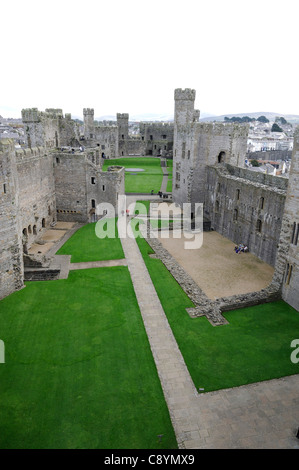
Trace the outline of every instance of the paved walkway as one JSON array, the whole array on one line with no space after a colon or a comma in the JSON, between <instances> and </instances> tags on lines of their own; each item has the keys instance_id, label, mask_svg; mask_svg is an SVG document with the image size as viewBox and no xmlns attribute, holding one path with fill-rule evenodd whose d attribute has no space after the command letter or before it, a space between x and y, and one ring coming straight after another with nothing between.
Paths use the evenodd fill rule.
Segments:
<instances>
[{"instance_id":1,"label":"paved walkway","mask_svg":"<svg viewBox=\"0 0 299 470\"><path fill-rule=\"evenodd\" d=\"M126 259L119 259L115 260L107 260L101 261L85 262L71 263L69 267L69 271L70 270L89 269L90 268L111 267L114 266L127 266L127 262Z\"/></svg>"},{"instance_id":2,"label":"paved walkway","mask_svg":"<svg viewBox=\"0 0 299 470\"><path fill-rule=\"evenodd\" d=\"M299 448L299 440L295 437L299 424L299 375L216 392L202 393L196 390L171 330L143 260L135 239L130 237L121 240L138 302L167 404L179 447L183 449L214 448Z\"/></svg>"},{"instance_id":3,"label":"paved walkway","mask_svg":"<svg viewBox=\"0 0 299 470\"><path fill-rule=\"evenodd\" d=\"M168 176L167 159L162 159L161 157L161 168L163 173L163 177L160 191L161 191L164 193L168 192L167 191ZM163 160L164 166L162 163ZM169 194L171 194L170 192Z\"/></svg>"}]
</instances>

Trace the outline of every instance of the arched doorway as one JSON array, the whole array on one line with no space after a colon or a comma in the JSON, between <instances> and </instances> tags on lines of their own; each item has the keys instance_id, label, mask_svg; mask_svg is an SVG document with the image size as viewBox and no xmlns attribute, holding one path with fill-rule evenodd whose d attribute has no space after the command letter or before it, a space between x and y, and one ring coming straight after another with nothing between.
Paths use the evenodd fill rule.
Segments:
<instances>
[{"instance_id":1,"label":"arched doorway","mask_svg":"<svg viewBox=\"0 0 299 470\"><path fill-rule=\"evenodd\" d=\"M218 156L217 159L218 159L218 163L224 163L225 161L225 155L226 157L225 151L221 151Z\"/></svg>"}]
</instances>

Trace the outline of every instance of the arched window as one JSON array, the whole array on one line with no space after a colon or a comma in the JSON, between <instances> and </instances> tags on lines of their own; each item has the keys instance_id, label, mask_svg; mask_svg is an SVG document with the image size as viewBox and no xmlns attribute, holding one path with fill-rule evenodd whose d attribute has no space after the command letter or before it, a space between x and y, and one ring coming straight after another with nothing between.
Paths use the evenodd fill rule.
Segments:
<instances>
[{"instance_id":1,"label":"arched window","mask_svg":"<svg viewBox=\"0 0 299 470\"><path fill-rule=\"evenodd\" d=\"M221 151L218 156L218 163L224 163L225 161L225 152L223 151Z\"/></svg>"},{"instance_id":2,"label":"arched window","mask_svg":"<svg viewBox=\"0 0 299 470\"><path fill-rule=\"evenodd\" d=\"M257 221L256 227L256 231L259 233L261 233L262 229L262 222L259 218Z\"/></svg>"},{"instance_id":3,"label":"arched window","mask_svg":"<svg viewBox=\"0 0 299 470\"><path fill-rule=\"evenodd\" d=\"M294 244L295 239L296 227L296 222L293 223L292 235L291 240L291 244Z\"/></svg>"},{"instance_id":4,"label":"arched window","mask_svg":"<svg viewBox=\"0 0 299 470\"><path fill-rule=\"evenodd\" d=\"M294 245L297 245L298 244L299 232L299 223L297 223L297 227L294 241Z\"/></svg>"},{"instance_id":5,"label":"arched window","mask_svg":"<svg viewBox=\"0 0 299 470\"><path fill-rule=\"evenodd\" d=\"M233 217L233 221L237 221L238 219L238 209L234 209Z\"/></svg>"},{"instance_id":6,"label":"arched window","mask_svg":"<svg viewBox=\"0 0 299 470\"><path fill-rule=\"evenodd\" d=\"M291 279L293 266L288 263L286 269L285 278L285 282L287 286L289 284Z\"/></svg>"},{"instance_id":7,"label":"arched window","mask_svg":"<svg viewBox=\"0 0 299 470\"><path fill-rule=\"evenodd\" d=\"M259 209L263 209L264 207L264 197L260 197L259 202Z\"/></svg>"}]
</instances>

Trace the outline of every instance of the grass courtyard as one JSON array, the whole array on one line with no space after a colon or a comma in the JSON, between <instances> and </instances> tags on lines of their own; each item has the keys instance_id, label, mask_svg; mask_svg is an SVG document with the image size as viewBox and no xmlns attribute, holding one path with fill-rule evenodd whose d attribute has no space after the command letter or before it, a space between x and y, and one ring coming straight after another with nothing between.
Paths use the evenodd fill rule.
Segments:
<instances>
[{"instance_id":1,"label":"grass courtyard","mask_svg":"<svg viewBox=\"0 0 299 470\"><path fill-rule=\"evenodd\" d=\"M0 448L32 448L169 449L177 448L175 437L127 266L70 271L68 279L55 281L29 282L25 288L0 301L0 338L5 342L5 364L0 364ZM145 239L137 238L137 242L173 332L195 385L206 392L299 373L299 365L290 361L290 342L299 336L299 313L281 301L226 313L228 325L214 327L204 318L191 319L185 310L193 304L159 259L149 258L152 251ZM76 232L61 250L77 257L77 261L102 259L121 258L122 251L119 238L99 240L95 234L95 224L89 224ZM158 437L161 433L164 437L160 443ZM109 252L109 257L103 258Z\"/></svg>"},{"instance_id":2,"label":"grass courtyard","mask_svg":"<svg viewBox=\"0 0 299 470\"><path fill-rule=\"evenodd\" d=\"M130 277L127 267L115 267L70 271L68 279L42 282L28 282L25 288L0 301L0 336L5 345L5 363L0 366L0 449L19 448L26 449L53 448L144 449L177 448L176 440ZM92 251L101 258L107 250L111 254L121 242L117 239L98 240L93 223L76 232L66 251L71 254L84 254L85 248L89 246L89 257L93 258ZM157 437L163 433L162 441ZM110 252L107 243L112 246Z\"/></svg>"},{"instance_id":3,"label":"grass courtyard","mask_svg":"<svg viewBox=\"0 0 299 470\"><path fill-rule=\"evenodd\" d=\"M194 306L190 300L160 260L148 257L153 252L144 238L137 238L137 242L172 330L176 339L196 388L204 388L205 392L228 388L299 373L299 365L291 362L290 357L292 350L290 346L292 340L299 337L299 313L283 301L279 301L248 308L241 309L225 313L225 317L230 324L213 327L205 317L191 319L185 309Z\"/></svg>"},{"instance_id":4,"label":"grass courtyard","mask_svg":"<svg viewBox=\"0 0 299 470\"><path fill-rule=\"evenodd\" d=\"M135 173L125 172L125 193L146 193L150 194L152 190L156 193L160 190L163 177L163 173L161 167L160 159L153 157L144 157L132 158L129 157L125 158L121 158L108 160L104 160L103 169L105 172L109 166L118 165L123 166L127 169L132 168L137 168L145 171Z\"/></svg>"},{"instance_id":5,"label":"grass courtyard","mask_svg":"<svg viewBox=\"0 0 299 470\"><path fill-rule=\"evenodd\" d=\"M92 223L85 225L75 232L71 238L57 251L56 255L71 255L71 262L73 263L110 260L119 259L123 259L124 255L121 243L118 237L117 224L117 220L108 219L103 219L98 222L98 227L103 226L107 233L107 224L113 225L112 229L114 230L115 238L98 238L95 233L97 223Z\"/></svg>"}]
</instances>

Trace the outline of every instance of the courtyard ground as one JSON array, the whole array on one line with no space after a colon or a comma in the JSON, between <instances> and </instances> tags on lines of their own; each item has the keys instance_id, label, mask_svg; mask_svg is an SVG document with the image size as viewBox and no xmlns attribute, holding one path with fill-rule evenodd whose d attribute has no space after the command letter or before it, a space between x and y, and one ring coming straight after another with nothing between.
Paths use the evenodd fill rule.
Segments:
<instances>
[{"instance_id":1,"label":"courtyard ground","mask_svg":"<svg viewBox=\"0 0 299 470\"><path fill-rule=\"evenodd\" d=\"M69 448L174 448L176 444L157 373L141 319L127 266L70 271L66 280L27 283L27 288L13 294L0 302L1 337L6 344L6 362L0 369L0 398L1 402L0 443L2 448L38 448L42 447ZM201 386L206 392L298 373L298 366L290 361L290 341L299 335L298 312L281 302L226 313L229 324L213 328L205 318L191 319L185 310L193 304L159 259L150 258L152 250L144 239L138 238L137 242L167 318L196 388ZM275 383L271 381L257 388L233 389L193 396L189 402L184 395L185 377L178 401L169 401L168 406L186 448L213 447L296 446L293 435L298 403L290 381ZM168 380L173 384L178 370L168 370L167 361L173 358L172 350L165 350L165 338L161 333L148 338L158 342L164 357L161 384ZM84 252L84 238L88 239L91 251L98 252L99 239L79 229L74 251ZM264 436L265 425L270 430L275 442ZM276 396L280 389L284 397L283 403ZM291 403L292 412L285 412L286 405ZM239 419L243 412L246 426ZM157 437L163 433L162 443ZM108 246L102 245L103 253ZM140 309L143 304L141 295Z\"/></svg>"},{"instance_id":2,"label":"courtyard ground","mask_svg":"<svg viewBox=\"0 0 299 470\"><path fill-rule=\"evenodd\" d=\"M159 239L161 243L193 279L210 299L257 291L268 286L270 284L274 271L273 267L263 262L251 253L244 253L236 254L234 250L235 244L215 231L207 232L203 232L203 245L198 249L184 249L184 243L189 240L183 237L179 238L174 238L173 233L169 230L169 238L163 238L163 233L160 231Z\"/></svg>"}]
</instances>

